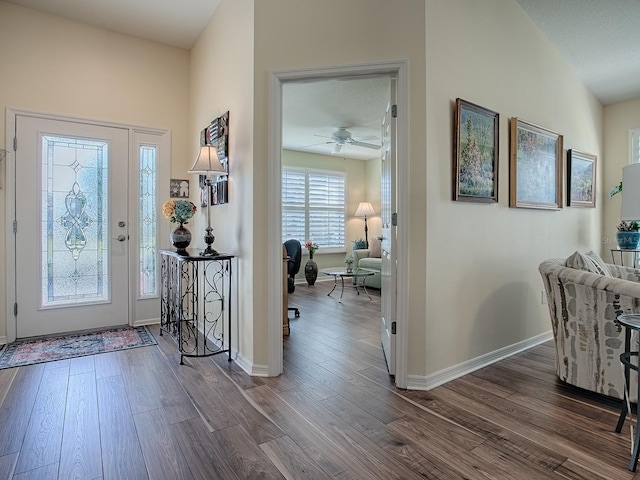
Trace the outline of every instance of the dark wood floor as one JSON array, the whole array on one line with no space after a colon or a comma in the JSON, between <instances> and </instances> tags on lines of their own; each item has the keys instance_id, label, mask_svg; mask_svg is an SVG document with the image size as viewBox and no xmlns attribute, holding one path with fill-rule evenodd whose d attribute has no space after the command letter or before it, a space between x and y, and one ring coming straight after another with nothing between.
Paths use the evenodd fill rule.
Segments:
<instances>
[{"instance_id":1,"label":"dark wood floor","mask_svg":"<svg viewBox=\"0 0 640 480\"><path fill-rule=\"evenodd\" d=\"M627 470L629 454L629 430L614 434L618 407L560 384L553 374L553 351L550 344L542 345L427 392L396 390L389 379L380 347L377 316L381 299L377 294L371 301L348 290L341 304L326 295L331 284L318 282L314 287L298 286L290 301L301 308L301 317L291 320L292 335L285 340L285 372L280 378L251 378L223 356L186 360L182 367L171 339L157 336L160 345L0 371L0 479L223 479L274 478L307 479L630 479L636 477Z\"/></svg>"}]
</instances>

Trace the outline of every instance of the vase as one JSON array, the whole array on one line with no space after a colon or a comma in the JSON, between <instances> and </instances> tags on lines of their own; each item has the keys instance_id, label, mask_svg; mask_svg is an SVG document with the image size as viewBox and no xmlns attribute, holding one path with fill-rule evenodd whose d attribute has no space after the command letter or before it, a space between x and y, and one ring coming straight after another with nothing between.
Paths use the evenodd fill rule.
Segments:
<instances>
[{"instance_id":1,"label":"vase","mask_svg":"<svg viewBox=\"0 0 640 480\"><path fill-rule=\"evenodd\" d=\"M181 222L180 225L171 231L170 235L170 239L172 244L176 249L177 253L186 253L186 249L190 244L192 237L191 233Z\"/></svg>"},{"instance_id":2,"label":"vase","mask_svg":"<svg viewBox=\"0 0 640 480\"><path fill-rule=\"evenodd\" d=\"M618 245L619 249L632 250L638 249L638 246L640 242L640 232L636 231L618 231L616 235Z\"/></svg>"},{"instance_id":3,"label":"vase","mask_svg":"<svg viewBox=\"0 0 640 480\"><path fill-rule=\"evenodd\" d=\"M309 252L310 257L307 261L305 265L305 277L307 282L310 286L314 285L318 275L318 267L317 263L313 259L313 252Z\"/></svg>"}]
</instances>

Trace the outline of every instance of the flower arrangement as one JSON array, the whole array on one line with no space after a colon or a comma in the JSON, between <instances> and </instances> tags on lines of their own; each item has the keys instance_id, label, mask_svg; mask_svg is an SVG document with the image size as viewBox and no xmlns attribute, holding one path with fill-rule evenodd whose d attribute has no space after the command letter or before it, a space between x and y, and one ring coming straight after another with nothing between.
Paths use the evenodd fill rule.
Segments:
<instances>
[{"instance_id":1,"label":"flower arrangement","mask_svg":"<svg viewBox=\"0 0 640 480\"><path fill-rule=\"evenodd\" d=\"M318 244L309 240L307 240L304 245L304 246L309 252L312 257L313 255L319 248Z\"/></svg>"},{"instance_id":2,"label":"flower arrangement","mask_svg":"<svg viewBox=\"0 0 640 480\"><path fill-rule=\"evenodd\" d=\"M358 238L352 242L353 246L352 245L352 250L366 249L366 241L362 238Z\"/></svg>"},{"instance_id":3,"label":"flower arrangement","mask_svg":"<svg viewBox=\"0 0 640 480\"><path fill-rule=\"evenodd\" d=\"M344 261L344 262L347 266L351 266L354 262L354 260L352 256L351 255L347 255Z\"/></svg>"},{"instance_id":4,"label":"flower arrangement","mask_svg":"<svg viewBox=\"0 0 640 480\"><path fill-rule=\"evenodd\" d=\"M635 221L629 221L621 220L616 227L618 231L625 232L635 232L640 231L640 222L633 220Z\"/></svg>"},{"instance_id":5,"label":"flower arrangement","mask_svg":"<svg viewBox=\"0 0 640 480\"><path fill-rule=\"evenodd\" d=\"M197 209L194 203L187 200L167 200L162 207L163 215L173 223L181 223L179 224L189 223L186 221L193 217Z\"/></svg>"}]
</instances>

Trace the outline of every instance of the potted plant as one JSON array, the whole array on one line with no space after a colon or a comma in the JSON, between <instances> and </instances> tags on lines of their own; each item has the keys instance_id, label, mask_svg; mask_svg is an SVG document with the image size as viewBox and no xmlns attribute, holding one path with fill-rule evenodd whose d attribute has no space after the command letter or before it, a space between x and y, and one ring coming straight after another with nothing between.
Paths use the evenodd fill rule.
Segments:
<instances>
[{"instance_id":1,"label":"potted plant","mask_svg":"<svg viewBox=\"0 0 640 480\"><path fill-rule=\"evenodd\" d=\"M621 220L617 226L617 232L616 236L619 249L634 250L638 249L640 242L640 222L634 220L630 221Z\"/></svg>"},{"instance_id":2,"label":"potted plant","mask_svg":"<svg viewBox=\"0 0 640 480\"><path fill-rule=\"evenodd\" d=\"M355 240L354 240L352 245L352 250L355 250L366 249L366 242L364 239L360 238Z\"/></svg>"},{"instance_id":3,"label":"potted plant","mask_svg":"<svg viewBox=\"0 0 640 480\"><path fill-rule=\"evenodd\" d=\"M344 262L346 265L346 269L347 273L352 273L353 269L352 270L352 266L354 262L352 255L348 255L345 259Z\"/></svg>"}]
</instances>

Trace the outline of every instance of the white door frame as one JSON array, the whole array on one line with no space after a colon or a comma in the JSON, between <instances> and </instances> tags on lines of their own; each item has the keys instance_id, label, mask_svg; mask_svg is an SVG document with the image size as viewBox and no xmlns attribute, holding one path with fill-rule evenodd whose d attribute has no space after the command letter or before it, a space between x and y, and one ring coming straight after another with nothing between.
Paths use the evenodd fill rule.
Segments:
<instances>
[{"instance_id":1,"label":"white door frame","mask_svg":"<svg viewBox=\"0 0 640 480\"><path fill-rule=\"evenodd\" d=\"M268 130L268 231L267 235L268 255L267 307L269 324L268 376L278 376L283 370L282 321L282 289L281 188L282 117L282 83L338 78L388 75L397 77L397 182L402 188L396 188L398 221L397 234L397 272L396 333L396 371L395 382L397 387L407 388L407 344L408 268L407 247L408 243L409 169L409 67L407 61L397 61L333 67L306 68L270 72L270 84Z\"/></svg>"},{"instance_id":2,"label":"white door frame","mask_svg":"<svg viewBox=\"0 0 640 480\"><path fill-rule=\"evenodd\" d=\"M61 121L76 122L108 127L124 128L129 130L129 148L130 164L133 157L134 140L137 134L151 134L164 136L163 144L168 152L172 151L170 130L130 125L83 118L58 115L7 107L5 115L6 123L5 135L7 150L5 176L5 257L6 273L5 277L6 311L6 343L15 341L17 334L16 316L14 314L14 304L16 300L16 247L13 229L15 218L17 193L16 178L15 152L13 148L13 140L16 134L16 116L21 115ZM134 326L158 322L160 318L136 322L136 305L137 296L135 271L132 267L129 271L129 300L128 305L129 323ZM158 164L158 185L169 185L170 163L169 158L160 157ZM157 229L157 238L168 238L169 232L169 222L158 222ZM130 255L133 247L129 246ZM158 189L159 196L162 191ZM129 201L131 201L131 189Z\"/></svg>"}]
</instances>

